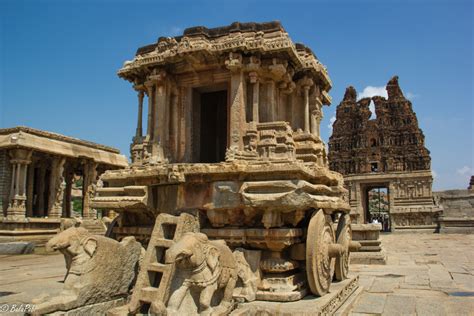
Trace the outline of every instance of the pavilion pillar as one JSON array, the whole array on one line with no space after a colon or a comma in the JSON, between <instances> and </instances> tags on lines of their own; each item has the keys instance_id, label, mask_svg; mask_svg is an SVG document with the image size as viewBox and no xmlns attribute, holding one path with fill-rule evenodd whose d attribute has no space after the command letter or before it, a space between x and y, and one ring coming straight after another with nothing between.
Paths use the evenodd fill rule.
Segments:
<instances>
[{"instance_id":1,"label":"pavilion pillar","mask_svg":"<svg viewBox=\"0 0 474 316\"><path fill-rule=\"evenodd\" d=\"M32 151L23 149L16 149L9 151L10 161L13 167L12 171L10 196L9 201L9 205L7 209L7 215L6 220L13 221L26 221L26 201L27 199L26 190L27 172L28 166L31 162Z\"/></svg>"},{"instance_id":2,"label":"pavilion pillar","mask_svg":"<svg viewBox=\"0 0 474 316\"><path fill-rule=\"evenodd\" d=\"M139 90L138 93L138 114L137 123L136 132L135 136L137 139L142 137L143 135L142 123L143 111L143 106L144 94L145 94L143 90Z\"/></svg>"},{"instance_id":3,"label":"pavilion pillar","mask_svg":"<svg viewBox=\"0 0 474 316\"><path fill-rule=\"evenodd\" d=\"M86 161L83 166L83 212L82 216L86 219L94 218L94 215L90 207L90 202L92 198L95 193L95 189L97 181L97 171L96 169L98 165L95 161Z\"/></svg>"},{"instance_id":4,"label":"pavilion pillar","mask_svg":"<svg viewBox=\"0 0 474 316\"><path fill-rule=\"evenodd\" d=\"M149 142L152 139L154 127L154 108L153 104L154 96L154 84L151 82L147 82L145 85L146 87L148 99L148 106L147 127L147 133L146 138Z\"/></svg>"},{"instance_id":5,"label":"pavilion pillar","mask_svg":"<svg viewBox=\"0 0 474 316\"><path fill-rule=\"evenodd\" d=\"M73 179L74 181L74 173L70 167L66 169L65 174L65 183L64 202L63 213L63 217L71 217L71 202L72 198L71 198Z\"/></svg>"},{"instance_id":6,"label":"pavilion pillar","mask_svg":"<svg viewBox=\"0 0 474 316\"><path fill-rule=\"evenodd\" d=\"M230 136L229 147L233 150L243 150L243 144L241 132L241 128L243 127L245 122L244 91L244 85L242 65L242 55L235 53L230 53L226 65L231 72L230 101L230 122L229 126Z\"/></svg>"},{"instance_id":7,"label":"pavilion pillar","mask_svg":"<svg viewBox=\"0 0 474 316\"><path fill-rule=\"evenodd\" d=\"M314 103L314 106L311 112L311 132L314 136L319 137L320 137L320 123L323 117L322 108L323 105L321 99L320 91L320 87L317 85L315 85L311 97Z\"/></svg>"},{"instance_id":8,"label":"pavilion pillar","mask_svg":"<svg viewBox=\"0 0 474 316\"><path fill-rule=\"evenodd\" d=\"M309 125L309 98L308 94L309 92L309 88L310 87L306 86L304 88L304 131L305 133L309 133L310 132Z\"/></svg>"},{"instance_id":9,"label":"pavilion pillar","mask_svg":"<svg viewBox=\"0 0 474 316\"><path fill-rule=\"evenodd\" d=\"M179 120L181 113L179 103L179 92L177 88L171 95L170 106L171 104L170 113L171 130L170 141L170 148L172 148L172 155L175 161L178 161L179 153Z\"/></svg>"},{"instance_id":10,"label":"pavilion pillar","mask_svg":"<svg viewBox=\"0 0 474 316\"><path fill-rule=\"evenodd\" d=\"M46 211L45 202L45 188L46 166L46 162L42 161L39 166L39 173L37 181L38 181L38 190L37 194L38 200L38 208L37 210L38 216L45 216L45 209Z\"/></svg>"},{"instance_id":11,"label":"pavilion pillar","mask_svg":"<svg viewBox=\"0 0 474 316\"><path fill-rule=\"evenodd\" d=\"M250 80L251 85L252 83L252 121L256 123L257 125L259 122L259 84L258 75L256 72L252 72L249 74Z\"/></svg>"},{"instance_id":12,"label":"pavilion pillar","mask_svg":"<svg viewBox=\"0 0 474 316\"><path fill-rule=\"evenodd\" d=\"M276 120L276 112L277 108L276 95L276 84L274 80L272 80L268 83L267 88L267 98L269 114L268 121L272 122Z\"/></svg>"},{"instance_id":13,"label":"pavilion pillar","mask_svg":"<svg viewBox=\"0 0 474 316\"><path fill-rule=\"evenodd\" d=\"M313 80L306 76L305 77L301 79L301 84L303 89L304 103L304 132L306 133L310 133L310 119L309 98L309 89L310 91L312 84L313 86Z\"/></svg>"},{"instance_id":14,"label":"pavilion pillar","mask_svg":"<svg viewBox=\"0 0 474 316\"><path fill-rule=\"evenodd\" d=\"M65 157L55 157L52 159L51 170L49 187L48 210L48 217L53 218L60 218L62 214L64 188L63 184L64 178L63 174L64 172L64 166L66 159Z\"/></svg>"},{"instance_id":15,"label":"pavilion pillar","mask_svg":"<svg viewBox=\"0 0 474 316\"><path fill-rule=\"evenodd\" d=\"M28 217L32 217L33 215L34 194L34 188L35 178L34 176L35 172L35 168L34 161L32 161L28 168L27 183L27 201L26 208L27 206L26 215Z\"/></svg>"},{"instance_id":16,"label":"pavilion pillar","mask_svg":"<svg viewBox=\"0 0 474 316\"><path fill-rule=\"evenodd\" d=\"M164 161L163 145L168 138L168 132L169 124L167 124L169 117L169 110L167 106L167 94L166 73L163 69L162 71L156 71L148 76L148 81L145 82L149 97L149 110L147 134L146 140L149 145L147 150L151 151L151 157L150 161L155 163Z\"/></svg>"},{"instance_id":17,"label":"pavilion pillar","mask_svg":"<svg viewBox=\"0 0 474 316\"><path fill-rule=\"evenodd\" d=\"M167 116L167 109L166 84L163 80L159 80L155 82L156 86L156 90L155 110L156 115L155 120L156 123L153 135L154 135L153 140L163 146L165 145L166 135L168 131Z\"/></svg>"},{"instance_id":18,"label":"pavilion pillar","mask_svg":"<svg viewBox=\"0 0 474 316\"><path fill-rule=\"evenodd\" d=\"M322 103L317 99L315 108L312 110L311 115L311 133L315 136L319 137L320 135L320 124L321 120L323 117L322 110L321 112Z\"/></svg>"}]
</instances>

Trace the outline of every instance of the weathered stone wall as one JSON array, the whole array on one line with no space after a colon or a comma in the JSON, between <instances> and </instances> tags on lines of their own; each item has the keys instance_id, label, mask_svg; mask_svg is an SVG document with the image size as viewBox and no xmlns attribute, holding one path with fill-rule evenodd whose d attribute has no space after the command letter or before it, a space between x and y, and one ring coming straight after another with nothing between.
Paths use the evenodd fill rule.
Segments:
<instances>
[{"instance_id":1,"label":"weathered stone wall","mask_svg":"<svg viewBox=\"0 0 474 316\"><path fill-rule=\"evenodd\" d=\"M389 211L391 219L392 230L405 229L422 229L432 231L436 231L438 224L437 219L441 209L433 203L432 186L432 175L430 171L413 171L411 172L396 172L353 175L346 175L344 178L346 187L349 191L349 200L351 208L351 216L354 223L362 224L368 222L366 211L367 206L366 193L368 189L379 186L388 188L389 204Z\"/></svg>"},{"instance_id":2,"label":"weathered stone wall","mask_svg":"<svg viewBox=\"0 0 474 316\"><path fill-rule=\"evenodd\" d=\"M448 191L433 192L434 198L437 204L443 209L443 213L439 220L441 233L474 233L474 190L446 190Z\"/></svg>"},{"instance_id":3,"label":"weathered stone wall","mask_svg":"<svg viewBox=\"0 0 474 316\"><path fill-rule=\"evenodd\" d=\"M11 178L11 174L9 161L7 151L5 150L0 150L0 208L1 214L5 215L6 209L8 206L8 202L9 186Z\"/></svg>"}]
</instances>

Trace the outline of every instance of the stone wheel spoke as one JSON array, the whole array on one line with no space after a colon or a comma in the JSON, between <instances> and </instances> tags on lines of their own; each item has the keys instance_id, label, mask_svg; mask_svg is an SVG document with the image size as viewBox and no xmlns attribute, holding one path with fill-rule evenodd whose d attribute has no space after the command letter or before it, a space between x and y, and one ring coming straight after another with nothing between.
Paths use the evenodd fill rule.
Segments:
<instances>
[{"instance_id":1,"label":"stone wheel spoke","mask_svg":"<svg viewBox=\"0 0 474 316\"><path fill-rule=\"evenodd\" d=\"M349 214L341 214L336 231L337 243L344 247L344 252L341 257L336 258L335 267L335 280L341 281L347 278L349 270L349 263L350 257L349 246L352 239L352 233L350 225L351 223Z\"/></svg>"},{"instance_id":2,"label":"stone wheel spoke","mask_svg":"<svg viewBox=\"0 0 474 316\"><path fill-rule=\"evenodd\" d=\"M323 210L319 210L312 217L308 226L306 242L306 268L308 283L311 291L314 295L321 296L325 295L329 290L334 271L334 259L329 257L328 249L330 244L334 243L334 232L332 227L330 218L324 214Z\"/></svg>"}]
</instances>

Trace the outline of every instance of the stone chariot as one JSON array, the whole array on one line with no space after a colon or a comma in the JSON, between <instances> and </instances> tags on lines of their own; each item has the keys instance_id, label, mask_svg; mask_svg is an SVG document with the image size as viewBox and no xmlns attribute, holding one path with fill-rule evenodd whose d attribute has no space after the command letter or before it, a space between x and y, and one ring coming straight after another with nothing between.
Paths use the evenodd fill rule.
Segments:
<instances>
[{"instance_id":1,"label":"stone chariot","mask_svg":"<svg viewBox=\"0 0 474 316\"><path fill-rule=\"evenodd\" d=\"M240 295L247 300L296 301L308 294L322 296L327 293L333 279L340 280L347 278L350 252L358 245L352 242L349 211L342 175L329 170L325 145L320 137L319 127L322 116L322 106L330 104L329 90L332 86L326 69L307 46L293 43L279 22L263 23L234 23L229 26L211 29L196 27L186 29L182 36L158 39L156 43L138 49L136 56L119 70L119 76L131 82L138 95L138 118L136 134L131 145L132 165L129 169L108 171L101 178L105 186L98 188L91 206L102 209L113 209L120 214L109 231L110 235L119 240L132 234L147 247L147 254L128 308L130 312L180 312L193 285L200 286L199 303L194 312L205 314L212 308L217 285L209 292L209 286L223 279L226 269L243 260L246 270L238 268L238 278L229 272L229 281L250 289ZM146 135L141 131L144 102L148 112ZM206 269L202 260L208 260L210 277L197 280ZM235 254L237 250L242 254L232 261L223 244ZM213 252L220 251L219 260L211 261ZM181 275L183 280L177 286L175 280ZM224 299L233 288L225 288ZM205 258L198 260L201 252Z\"/></svg>"}]
</instances>

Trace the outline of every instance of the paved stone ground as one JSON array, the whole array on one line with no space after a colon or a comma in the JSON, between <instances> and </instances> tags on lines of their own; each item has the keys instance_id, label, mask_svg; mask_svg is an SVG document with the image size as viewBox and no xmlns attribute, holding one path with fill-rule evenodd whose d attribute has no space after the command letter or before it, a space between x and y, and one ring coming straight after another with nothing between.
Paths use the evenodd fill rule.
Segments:
<instances>
[{"instance_id":1,"label":"paved stone ground","mask_svg":"<svg viewBox=\"0 0 474 316\"><path fill-rule=\"evenodd\" d=\"M352 273L360 274L360 282L364 287L364 291L353 306L351 315L474 315L474 235L407 234L382 235L383 246L389 255L387 265L355 265L351 267ZM56 293L60 291L65 272L63 255L49 255L29 254L31 255L0 256L0 305L7 303L29 303L43 293Z\"/></svg>"},{"instance_id":2,"label":"paved stone ground","mask_svg":"<svg viewBox=\"0 0 474 316\"><path fill-rule=\"evenodd\" d=\"M474 315L474 235L414 234L388 234L382 236L382 245L387 252L388 258L386 265L351 265L351 271L360 276L360 283L365 289L354 305L350 315Z\"/></svg>"},{"instance_id":3,"label":"paved stone ground","mask_svg":"<svg viewBox=\"0 0 474 316\"><path fill-rule=\"evenodd\" d=\"M57 293L62 289L63 281L66 271L64 259L62 254L47 255L31 254L25 255L0 255L0 308L2 304L25 303L30 303L35 298L47 293L50 294Z\"/></svg>"}]
</instances>

